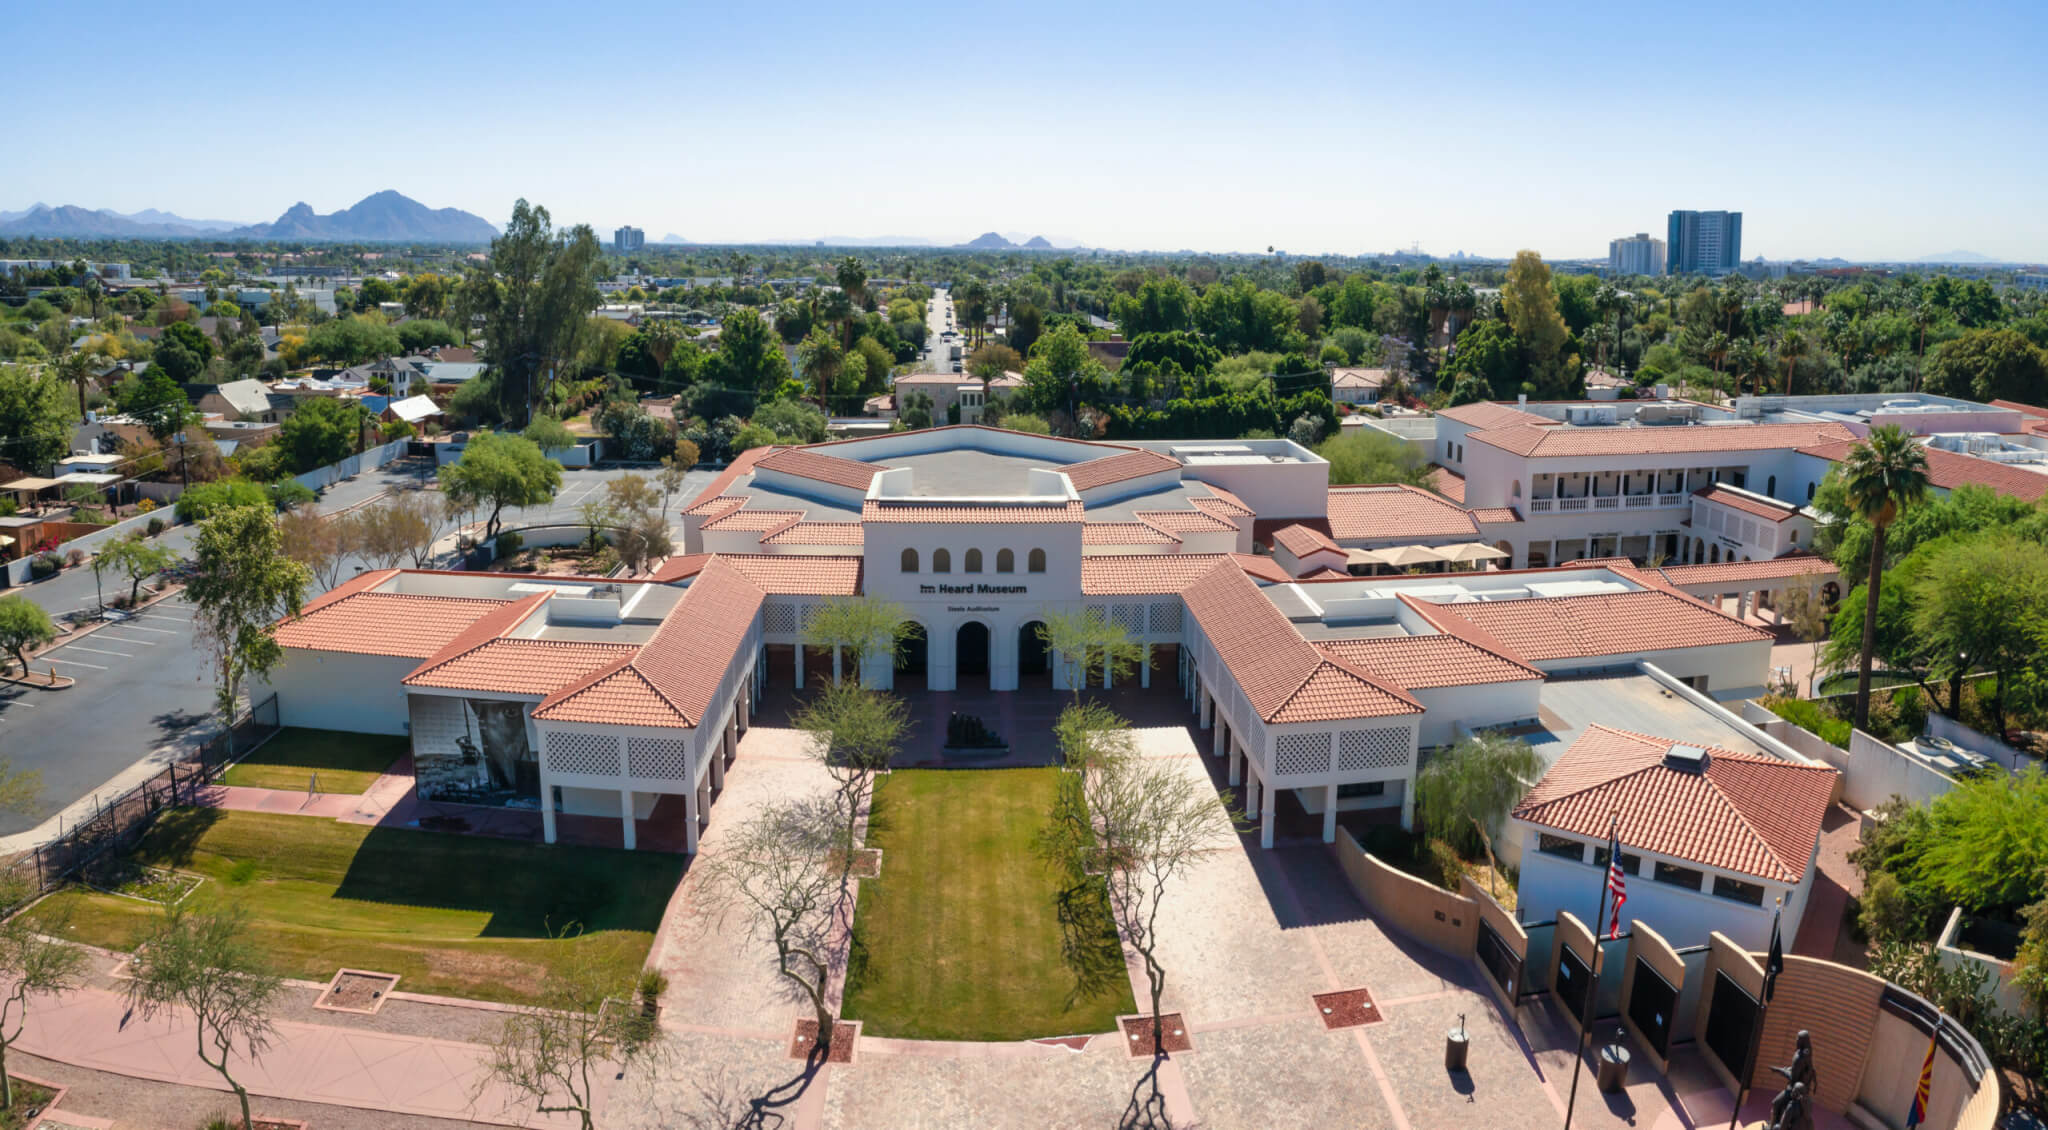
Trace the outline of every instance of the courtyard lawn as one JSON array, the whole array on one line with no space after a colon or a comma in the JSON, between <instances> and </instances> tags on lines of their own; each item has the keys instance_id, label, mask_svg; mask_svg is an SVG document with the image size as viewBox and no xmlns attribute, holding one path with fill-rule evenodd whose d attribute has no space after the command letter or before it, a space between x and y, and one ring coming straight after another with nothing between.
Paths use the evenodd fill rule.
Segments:
<instances>
[{"instance_id":1,"label":"courtyard lawn","mask_svg":"<svg viewBox=\"0 0 2048 1130\"><path fill-rule=\"evenodd\" d=\"M406 737L287 727L227 770L219 782L224 785L306 791L312 778L317 774L319 791L326 794L361 794L410 748Z\"/></svg>"},{"instance_id":2,"label":"courtyard lawn","mask_svg":"<svg viewBox=\"0 0 2048 1130\"><path fill-rule=\"evenodd\" d=\"M844 1013L875 1036L962 1040L1009 1040L1111 1031L1117 1015L1135 1012L1129 984L1099 901L1093 901L1079 948L1093 956L1095 990L1077 993L1077 976L1064 955L1060 873L1036 854L1036 839L1054 803L1059 769L1007 770L899 770L882 779L876 794L877 823L868 843L884 850L881 877L861 882Z\"/></svg>"},{"instance_id":3,"label":"courtyard lawn","mask_svg":"<svg viewBox=\"0 0 2048 1130\"><path fill-rule=\"evenodd\" d=\"M176 868L206 877L191 905L231 899L249 908L249 930L283 975L325 982L341 966L398 973L402 990L508 1002L531 1001L570 946L595 946L620 973L637 974L686 862L682 855L539 844L405 829L377 829L309 817L180 808L166 814L139 844L133 858L144 865ZM44 928L62 937L127 951L158 907L135 900L74 887L46 900L30 912ZM551 936L580 928L581 936L567 939Z\"/></svg>"}]
</instances>

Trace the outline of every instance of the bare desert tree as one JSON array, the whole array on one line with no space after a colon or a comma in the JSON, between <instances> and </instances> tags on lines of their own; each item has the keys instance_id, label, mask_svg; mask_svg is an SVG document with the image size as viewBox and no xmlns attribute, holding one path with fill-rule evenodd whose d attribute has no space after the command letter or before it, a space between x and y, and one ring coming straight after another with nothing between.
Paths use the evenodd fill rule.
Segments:
<instances>
[{"instance_id":1,"label":"bare desert tree","mask_svg":"<svg viewBox=\"0 0 2048 1130\"><path fill-rule=\"evenodd\" d=\"M841 876L832 861L841 848L842 815L837 791L804 798L775 800L736 828L711 860L700 859L707 903L745 914L752 936L774 947L778 972L811 1004L818 1027L818 1051L828 1052L836 1015L829 997L830 981L840 962L837 910Z\"/></svg>"},{"instance_id":2,"label":"bare desert tree","mask_svg":"<svg viewBox=\"0 0 2048 1130\"><path fill-rule=\"evenodd\" d=\"M283 984L248 931L247 910L232 904L197 912L180 904L168 906L139 943L125 992L128 1004L147 1020L171 1008L182 1008L193 1021L197 1055L221 1076L239 1100L244 1130L253 1130L248 1090L229 1071L235 1054L254 1062L264 1054L276 1032L272 1019Z\"/></svg>"},{"instance_id":3,"label":"bare desert tree","mask_svg":"<svg viewBox=\"0 0 2048 1130\"><path fill-rule=\"evenodd\" d=\"M565 959L550 970L537 1004L510 1012L497 1034L486 1042L488 1053L477 1096L493 1080L503 1084L533 1103L535 1111L545 1114L566 1113L577 1115L584 1130L593 1130L593 1101L595 1078L608 1067L619 1071L661 1052L657 1021L632 1004L635 978L609 965L595 945L576 939L574 927L556 936L565 944Z\"/></svg>"},{"instance_id":4,"label":"bare desert tree","mask_svg":"<svg viewBox=\"0 0 2048 1130\"><path fill-rule=\"evenodd\" d=\"M906 704L896 696L852 682L825 684L801 707L794 718L795 726L811 735L813 749L837 784L837 807L842 823L839 831L842 887L850 876L854 864L858 824L862 813L869 811L875 778L888 770L910 729Z\"/></svg>"},{"instance_id":5,"label":"bare desert tree","mask_svg":"<svg viewBox=\"0 0 2048 1130\"><path fill-rule=\"evenodd\" d=\"M338 582L347 558L359 548L359 527L355 514L323 515L315 504L305 504L286 512L277 519L283 554L304 566L323 588L333 588Z\"/></svg>"},{"instance_id":6,"label":"bare desert tree","mask_svg":"<svg viewBox=\"0 0 2048 1130\"><path fill-rule=\"evenodd\" d=\"M31 1002L71 991L80 985L86 964L86 952L42 932L41 926L63 931L62 922L32 925L25 916L15 915L0 924L0 977L8 982L0 1001L0 1109L13 1109L12 1077L7 1074L7 1054L22 1033ZM0 902L6 909L19 906L35 893L32 886L10 876L0 881Z\"/></svg>"}]
</instances>

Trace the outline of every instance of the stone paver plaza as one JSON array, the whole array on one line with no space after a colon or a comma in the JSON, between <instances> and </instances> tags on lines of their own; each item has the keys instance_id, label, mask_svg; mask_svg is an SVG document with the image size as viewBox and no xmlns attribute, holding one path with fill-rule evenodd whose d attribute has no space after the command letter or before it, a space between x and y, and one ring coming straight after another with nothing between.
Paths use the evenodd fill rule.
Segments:
<instances>
[{"instance_id":1,"label":"stone paver plaza","mask_svg":"<svg viewBox=\"0 0 2048 1130\"><path fill-rule=\"evenodd\" d=\"M1165 1111L1175 1125L1218 1127L1322 1127L1554 1126L1562 1123L1570 1081L1571 1039L1542 1007L1523 1008L1520 1027L1509 1023L1470 965L1403 938L1370 919L1324 845L1306 839L1261 852L1254 836L1204 860L1165 904L1161 960L1170 973L1164 1007L1187 1015L1195 1049L1158 1063L1129 1055L1117 1035L1098 1034L1080 1050L1028 1042L975 1044L861 1038L852 1064L811 1068L788 1057L789 1031L806 1006L776 982L772 950L748 936L746 925L703 908L693 874L680 887L652 960L672 979L664 1021L671 1060L621 1084L612 1094L604 1125L653 1129L743 1110L755 1100L770 1124L812 1127L1084 1127L1160 1124L1131 1119L1134 1095ZM1668 1079L1639 1070L1625 1095L1603 1096L1588 1077L1581 1084L1573 1125L1672 1128L1727 1120L1729 1099L1716 1080L1681 1055ZM773 727L766 716L746 734L700 849L708 861L751 805L830 784L795 731ZM1220 762L1200 756L1196 731L1169 723L1140 730L1143 752L1221 783ZM1326 1031L1312 995L1357 986L1370 988L1384 1020L1364 1027ZM1462 1015L1471 1039L1469 1075L1443 1069L1443 1035ZM1219 810L1215 835L1235 838Z\"/></svg>"}]
</instances>

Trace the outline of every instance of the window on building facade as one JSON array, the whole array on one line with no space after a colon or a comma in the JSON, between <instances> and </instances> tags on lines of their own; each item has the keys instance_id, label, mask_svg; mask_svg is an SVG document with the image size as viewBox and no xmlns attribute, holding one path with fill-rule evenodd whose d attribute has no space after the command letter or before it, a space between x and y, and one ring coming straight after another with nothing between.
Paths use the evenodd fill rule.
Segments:
<instances>
[{"instance_id":1,"label":"window on building facade","mask_svg":"<svg viewBox=\"0 0 2048 1130\"><path fill-rule=\"evenodd\" d=\"M1027 568L1029 573L1044 573L1046 569L1046 558L1045 551L1041 548L1033 548L1029 552L1027 560Z\"/></svg>"},{"instance_id":2,"label":"window on building facade","mask_svg":"<svg viewBox=\"0 0 2048 1130\"><path fill-rule=\"evenodd\" d=\"M1356 782L1337 785L1337 799L1346 799L1385 796L1385 782L1381 781Z\"/></svg>"},{"instance_id":3,"label":"window on building facade","mask_svg":"<svg viewBox=\"0 0 2048 1130\"><path fill-rule=\"evenodd\" d=\"M1761 907L1764 897L1764 888L1760 885L1735 879L1725 876L1718 875L1714 877L1713 894L1718 897L1734 900Z\"/></svg>"},{"instance_id":4,"label":"window on building facade","mask_svg":"<svg viewBox=\"0 0 2048 1130\"><path fill-rule=\"evenodd\" d=\"M905 548L901 554L901 571L905 573L916 573L919 569L919 554L914 548Z\"/></svg>"},{"instance_id":5,"label":"window on building facade","mask_svg":"<svg viewBox=\"0 0 2048 1130\"><path fill-rule=\"evenodd\" d=\"M1774 497L1776 496L1776 478L1774 474L1767 478L1767 485L1765 493Z\"/></svg>"},{"instance_id":6,"label":"window on building facade","mask_svg":"<svg viewBox=\"0 0 2048 1130\"><path fill-rule=\"evenodd\" d=\"M983 569L983 558L982 551L977 548L971 548L964 554L963 565L963 571L967 573L981 573Z\"/></svg>"},{"instance_id":7,"label":"window on building facade","mask_svg":"<svg viewBox=\"0 0 2048 1130\"><path fill-rule=\"evenodd\" d=\"M998 551L996 558L996 572L1005 574L1014 572L1014 554L1011 549L1005 548Z\"/></svg>"},{"instance_id":8,"label":"window on building facade","mask_svg":"<svg viewBox=\"0 0 2048 1130\"><path fill-rule=\"evenodd\" d=\"M1704 878L1703 873L1697 869L1687 868L1660 861L1655 864L1653 876L1655 881L1681 887L1695 891L1700 891Z\"/></svg>"},{"instance_id":9,"label":"window on building facade","mask_svg":"<svg viewBox=\"0 0 2048 1130\"><path fill-rule=\"evenodd\" d=\"M1638 876L1641 872L1641 856L1623 851L1621 857L1622 869L1626 874ZM1595 846L1593 853L1593 866L1605 868L1608 862L1609 850L1604 846Z\"/></svg>"},{"instance_id":10,"label":"window on building facade","mask_svg":"<svg viewBox=\"0 0 2048 1130\"><path fill-rule=\"evenodd\" d=\"M949 573L951 569L950 553L946 548L935 549L932 555L932 572L937 573Z\"/></svg>"},{"instance_id":11,"label":"window on building facade","mask_svg":"<svg viewBox=\"0 0 2048 1130\"><path fill-rule=\"evenodd\" d=\"M1550 854L1577 861L1583 861L1585 844L1581 841L1567 837L1553 835L1548 833L1539 833L1538 847L1540 852Z\"/></svg>"}]
</instances>

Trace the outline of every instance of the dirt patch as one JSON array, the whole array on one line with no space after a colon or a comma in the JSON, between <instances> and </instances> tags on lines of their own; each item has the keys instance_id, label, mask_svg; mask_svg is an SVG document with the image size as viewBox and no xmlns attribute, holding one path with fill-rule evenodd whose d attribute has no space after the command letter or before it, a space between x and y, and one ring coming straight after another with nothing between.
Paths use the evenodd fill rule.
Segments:
<instances>
[{"instance_id":1,"label":"dirt patch","mask_svg":"<svg viewBox=\"0 0 2048 1130\"><path fill-rule=\"evenodd\" d=\"M873 879L879 877L881 871L882 849L862 848L854 850L850 873L851 877L857 879ZM829 865L834 868L838 867L843 860L835 851Z\"/></svg>"},{"instance_id":2,"label":"dirt patch","mask_svg":"<svg viewBox=\"0 0 2048 1130\"><path fill-rule=\"evenodd\" d=\"M1067 1037L1039 1038L1030 1041L1035 1044L1061 1047L1074 1052L1080 1052L1085 1051L1088 1044L1094 1037L1088 1036L1069 1036Z\"/></svg>"},{"instance_id":3,"label":"dirt patch","mask_svg":"<svg viewBox=\"0 0 2048 1130\"><path fill-rule=\"evenodd\" d=\"M496 984L506 986L529 998L537 995L551 972L546 964L488 952L472 952L460 947L452 946L444 949L415 949L436 977L469 985Z\"/></svg>"},{"instance_id":4,"label":"dirt patch","mask_svg":"<svg viewBox=\"0 0 2048 1130\"><path fill-rule=\"evenodd\" d=\"M1384 1019L1367 988L1354 989L1315 995L1313 999L1326 1029L1340 1029L1377 1023Z\"/></svg>"},{"instance_id":5,"label":"dirt patch","mask_svg":"<svg viewBox=\"0 0 2048 1130\"><path fill-rule=\"evenodd\" d=\"M386 1001L400 978L394 974L344 969L338 972L327 988L314 1003L314 1008L369 1014L375 1014Z\"/></svg>"},{"instance_id":6,"label":"dirt patch","mask_svg":"<svg viewBox=\"0 0 2048 1130\"><path fill-rule=\"evenodd\" d=\"M1119 1017L1119 1025L1132 1058L1150 1058L1154 1053L1154 1020L1148 1016ZM1182 1013L1163 1014L1159 1019L1161 1030L1157 1045L1168 1053L1184 1053L1194 1050Z\"/></svg>"},{"instance_id":7,"label":"dirt patch","mask_svg":"<svg viewBox=\"0 0 2048 1130\"><path fill-rule=\"evenodd\" d=\"M841 1064L851 1063L860 1029L859 1022L838 1021L833 1026L831 1044L826 1058L828 1063ZM819 1027L815 1018L797 1020L789 1049L789 1058L807 1061L814 1052Z\"/></svg>"}]
</instances>

